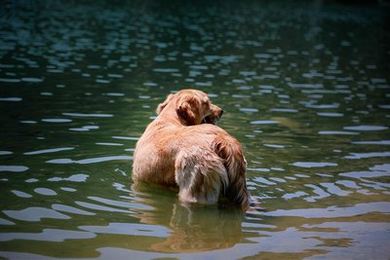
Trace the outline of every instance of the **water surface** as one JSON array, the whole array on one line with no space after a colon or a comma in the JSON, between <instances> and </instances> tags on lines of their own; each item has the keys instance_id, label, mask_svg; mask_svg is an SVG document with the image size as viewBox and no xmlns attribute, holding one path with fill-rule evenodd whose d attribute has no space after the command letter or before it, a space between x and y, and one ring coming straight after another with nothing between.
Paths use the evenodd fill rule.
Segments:
<instances>
[{"instance_id":1,"label":"water surface","mask_svg":"<svg viewBox=\"0 0 390 260\"><path fill-rule=\"evenodd\" d=\"M235 2L186 4L133 3L120 6L99 2L95 5L58 3L20 3L15 1L1 7L0 36L0 106L1 110L0 177L0 257L9 258L42 259L56 257L79 258L234 258L289 258L384 259L390 255L390 159L389 29L386 24L388 8L380 5L354 6L335 4ZM252 196L260 202L265 211L253 210L245 214L225 206L185 206L180 204L174 191L148 185L136 186L130 182L133 147L147 124L153 119L156 106L172 91L189 86L207 91L213 101L226 110L219 125L239 139L243 146L248 163L247 180Z\"/></svg>"}]
</instances>

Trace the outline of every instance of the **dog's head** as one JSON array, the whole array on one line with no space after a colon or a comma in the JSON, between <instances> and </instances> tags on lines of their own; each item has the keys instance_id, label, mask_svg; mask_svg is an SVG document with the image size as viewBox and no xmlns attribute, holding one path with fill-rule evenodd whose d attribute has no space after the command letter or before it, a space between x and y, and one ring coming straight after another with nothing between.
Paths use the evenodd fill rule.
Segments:
<instances>
[{"instance_id":1,"label":"dog's head","mask_svg":"<svg viewBox=\"0 0 390 260\"><path fill-rule=\"evenodd\" d=\"M159 104L156 111L158 115L164 111L174 109L177 115L182 122L186 125L195 125L205 123L215 124L217 120L221 118L223 111L221 108L211 103L211 102L207 94L199 90L191 89L184 89L174 94L170 94L163 103Z\"/></svg>"}]
</instances>

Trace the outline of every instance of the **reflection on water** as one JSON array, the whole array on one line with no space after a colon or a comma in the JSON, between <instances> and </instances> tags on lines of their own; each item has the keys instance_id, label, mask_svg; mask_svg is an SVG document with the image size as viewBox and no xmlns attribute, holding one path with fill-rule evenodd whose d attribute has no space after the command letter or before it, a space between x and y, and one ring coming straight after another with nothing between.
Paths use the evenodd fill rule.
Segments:
<instances>
[{"instance_id":1,"label":"reflection on water","mask_svg":"<svg viewBox=\"0 0 390 260\"><path fill-rule=\"evenodd\" d=\"M163 240L150 245L151 249L161 252L194 252L225 248L231 247L242 240L243 237L241 229L241 223L243 219L243 214L237 208L219 208L216 206L184 205L170 196L163 205L160 200L155 200L154 197L150 197L151 189L138 184L131 186L141 198L143 203L149 206L151 210L140 212L137 216L142 223L146 223L155 226L164 226L169 228L169 232L165 235Z\"/></svg>"},{"instance_id":2,"label":"reflection on water","mask_svg":"<svg viewBox=\"0 0 390 260\"><path fill-rule=\"evenodd\" d=\"M332 3L277 3L239 2L166 4L158 2L109 4L101 0L93 6L73 3L43 3L11 1L0 7L0 122L2 126L0 149L0 257L32 259L59 257L82 258L224 258L231 259L247 257L262 258L386 258L389 254L390 173L389 54L388 7L374 3L363 6ZM149 185L135 186L130 183L132 154L136 142L146 126L155 117L154 108L172 91L190 86L202 89L227 112L218 124L239 139L244 148L248 163L248 188L264 210L253 208L244 214L228 205L198 206L183 205L177 200L176 191Z\"/></svg>"}]
</instances>

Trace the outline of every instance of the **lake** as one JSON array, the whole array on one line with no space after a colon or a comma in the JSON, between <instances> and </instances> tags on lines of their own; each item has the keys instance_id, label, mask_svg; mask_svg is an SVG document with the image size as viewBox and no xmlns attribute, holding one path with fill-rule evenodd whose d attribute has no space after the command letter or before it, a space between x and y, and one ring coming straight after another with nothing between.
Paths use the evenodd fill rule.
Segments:
<instances>
[{"instance_id":1,"label":"lake","mask_svg":"<svg viewBox=\"0 0 390 260\"><path fill-rule=\"evenodd\" d=\"M353 5L328 2L267 2L253 1L199 2L115 1L109 4L104 1L62 2L9 1L0 8L0 141L0 257L12 259L87 258L118 259L140 258L221 259L253 258L298 259L387 259L390 255L390 73L390 56L389 7L383 4ZM245 213L222 205L206 206L185 206L179 202L175 191L151 185L135 186L131 180L132 155L136 143L146 126L155 116L155 108L170 92L189 87L200 89L208 93L213 102L226 111L218 124L241 142L248 162L247 177L248 189L264 210L253 209Z\"/></svg>"}]
</instances>

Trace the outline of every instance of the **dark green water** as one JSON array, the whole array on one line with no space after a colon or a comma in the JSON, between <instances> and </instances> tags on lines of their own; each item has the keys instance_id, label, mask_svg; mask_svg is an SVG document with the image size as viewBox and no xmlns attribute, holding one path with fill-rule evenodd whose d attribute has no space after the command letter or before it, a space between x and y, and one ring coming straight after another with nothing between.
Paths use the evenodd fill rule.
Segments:
<instances>
[{"instance_id":1,"label":"dark green water","mask_svg":"<svg viewBox=\"0 0 390 260\"><path fill-rule=\"evenodd\" d=\"M232 259L248 257L259 258L276 258L387 259L390 254L390 113L390 84L388 8L377 5L359 6L247 2L243 3L162 5L147 2L119 5L40 4L14 1L0 7L0 125L0 257L15 259L42 259L54 257L119 259L150 258ZM248 163L247 181L252 195L262 202L263 211L241 212L216 206L187 208L179 203L175 192L158 187L132 187L131 180L132 153L137 139L154 116L155 107L172 91L191 86L208 92L213 101L226 111L219 125L239 139L244 148Z\"/></svg>"}]
</instances>

